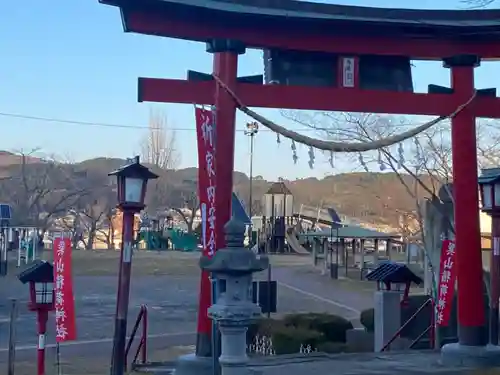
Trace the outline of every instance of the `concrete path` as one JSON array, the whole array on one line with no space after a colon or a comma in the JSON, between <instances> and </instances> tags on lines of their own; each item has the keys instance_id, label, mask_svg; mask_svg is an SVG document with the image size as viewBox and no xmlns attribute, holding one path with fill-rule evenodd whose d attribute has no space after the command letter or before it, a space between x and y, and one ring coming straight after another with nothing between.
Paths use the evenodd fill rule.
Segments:
<instances>
[{"instance_id":1,"label":"concrete path","mask_svg":"<svg viewBox=\"0 0 500 375\"><path fill-rule=\"evenodd\" d=\"M441 354L437 351L412 351L408 352L360 353L333 355L321 354L286 356L266 357L253 361L249 366L249 373L263 375L273 375L286 373L288 375L300 375L304 374L327 375L398 375L402 374L409 375L419 375L442 374L452 375L465 374L496 374L486 370L474 372L472 367L444 367L439 362Z\"/></svg>"},{"instance_id":2,"label":"concrete path","mask_svg":"<svg viewBox=\"0 0 500 375\"><path fill-rule=\"evenodd\" d=\"M340 309L340 314L348 318L358 317L361 311L368 308L373 307L373 291L366 289L366 284L363 284L364 288L357 288L356 281L342 280L344 281L332 280L326 275L321 275L319 270L315 270L311 267L304 266L299 269L294 267L273 269L272 278L277 281L280 286L294 291L300 294L314 298L335 306Z\"/></svg>"}]
</instances>

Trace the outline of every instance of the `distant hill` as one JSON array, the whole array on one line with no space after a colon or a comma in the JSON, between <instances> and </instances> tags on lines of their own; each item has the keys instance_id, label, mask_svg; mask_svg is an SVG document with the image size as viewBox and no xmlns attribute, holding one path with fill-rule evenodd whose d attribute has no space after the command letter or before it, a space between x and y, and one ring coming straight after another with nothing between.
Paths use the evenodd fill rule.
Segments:
<instances>
[{"instance_id":1,"label":"distant hill","mask_svg":"<svg viewBox=\"0 0 500 375\"><path fill-rule=\"evenodd\" d=\"M329 176L322 179L308 178L285 182L292 192L297 210L301 204L316 207L334 207L339 213L365 222L397 226L401 212L413 212L415 208L415 199L411 197L395 173L360 173L347 173ZM112 188L107 174L125 163L123 159L98 157L73 164L60 164L65 173L56 172L54 168L47 170L44 183L50 185L50 189L70 190L69 183L74 190L75 181L79 181L77 185L84 185L91 189L95 186L100 186L93 199L97 199L103 194L109 194ZM186 201L196 193L197 168L189 168L164 171L153 168L160 176L159 180L154 182L148 191L148 201L153 208L183 207ZM16 181L10 181L10 187L6 188L5 176L19 176L21 160L20 156L0 150L0 177L0 199L5 202L20 200L16 193ZM253 181L253 213L258 214L262 211L261 199L273 181L268 181L256 176ZM249 178L245 173L234 172L234 190L243 202L248 202L249 188ZM41 158L26 158L25 173L33 180L42 178L39 165L45 163ZM413 182L411 176L402 176L411 186ZM108 191L104 193L101 186L107 186ZM45 180L51 180L50 184Z\"/></svg>"},{"instance_id":2,"label":"distant hill","mask_svg":"<svg viewBox=\"0 0 500 375\"><path fill-rule=\"evenodd\" d=\"M18 154L6 151L1 151L0 149L0 167L5 166L13 165L21 163L21 160L22 156ZM36 157L30 156L25 156L26 163L38 163L42 161L42 159Z\"/></svg>"}]
</instances>

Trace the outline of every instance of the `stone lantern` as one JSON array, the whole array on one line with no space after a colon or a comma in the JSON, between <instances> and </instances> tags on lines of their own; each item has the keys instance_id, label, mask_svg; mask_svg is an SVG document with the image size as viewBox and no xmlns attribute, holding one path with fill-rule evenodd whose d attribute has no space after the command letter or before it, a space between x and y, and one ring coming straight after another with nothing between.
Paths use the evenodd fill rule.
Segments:
<instances>
[{"instance_id":1,"label":"stone lantern","mask_svg":"<svg viewBox=\"0 0 500 375\"><path fill-rule=\"evenodd\" d=\"M239 367L246 364L248 360L246 352L246 332L250 323L261 315L261 308L252 302L251 295L252 277L253 273L265 270L270 265L267 257L257 255L249 249L244 247L245 225L233 218L224 226L227 247L217 251L213 257L203 256L200 260L200 267L214 276L220 286L219 294L216 303L208 309L208 314L218 325L221 336L221 353L219 360L222 375L233 375Z\"/></svg>"}]
</instances>

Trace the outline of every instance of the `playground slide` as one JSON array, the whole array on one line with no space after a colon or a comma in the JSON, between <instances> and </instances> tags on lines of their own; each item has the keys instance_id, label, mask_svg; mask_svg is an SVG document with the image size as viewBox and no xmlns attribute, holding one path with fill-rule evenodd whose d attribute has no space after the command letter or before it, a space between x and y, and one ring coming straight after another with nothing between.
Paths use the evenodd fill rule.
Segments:
<instances>
[{"instance_id":1,"label":"playground slide","mask_svg":"<svg viewBox=\"0 0 500 375\"><path fill-rule=\"evenodd\" d=\"M286 230L286 237L285 237L288 244L293 251L299 254L305 254L309 255L311 253L301 245L298 240L296 236L295 230L292 228L290 228Z\"/></svg>"}]
</instances>

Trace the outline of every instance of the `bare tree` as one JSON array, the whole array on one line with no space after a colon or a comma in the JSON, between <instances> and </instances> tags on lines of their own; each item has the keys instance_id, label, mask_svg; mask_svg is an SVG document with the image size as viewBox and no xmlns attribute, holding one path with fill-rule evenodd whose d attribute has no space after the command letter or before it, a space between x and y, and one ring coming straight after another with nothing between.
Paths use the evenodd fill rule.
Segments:
<instances>
[{"instance_id":1,"label":"bare tree","mask_svg":"<svg viewBox=\"0 0 500 375\"><path fill-rule=\"evenodd\" d=\"M74 206L83 197L89 193L87 187L83 182L86 176L75 169L73 165L59 162L48 158L40 159L33 156L37 149L30 152L18 151L19 163L3 168L4 179L0 183L0 195L3 200L13 205L14 211L14 222L27 225L34 225L44 231L52 219L66 212L68 208Z\"/></svg>"},{"instance_id":2,"label":"bare tree","mask_svg":"<svg viewBox=\"0 0 500 375\"><path fill-rule=\"evenodd\" d=\"M199 207L199 203L198 198L196 194L189 194L185 200L185 206L182 208L173 207L172 210L179 214L182 219L186 225L188 233L193 233L194 220L198 211Z\"/></svg>"},{"instance_id":3,"label":"bare tree","mask_svg":"<svg viewBox=\"0 0 500 375\"><path fill-rule=\"evenodd\" d=\"M178 202L182 202L183 206L182 208L175 205L171 203L171 209L179 215L186 225L188 233L192 233L194 229L194 220L200 206L199 199L197 192L197 181L184 180L182 188L176 191L181 195L177 198L171 195L172 200Z\"/></svg>"},{"instance_id":4,"label":"bare tree","mask_svg":"<svg viewBox=\"0 0 500 375\"><path fill-rule=\"evenodd\" d=\"M394 146L384 147L374 151L360 152L344 156L351 164L355 163L367 171L379 169L383 171L390 171L394 172L409 194L416 199L420 199L425 196L436 197L441 185L452 182L450 124L446 120L428 129L412 139ZM282 113L287 118L315 130L326 138L340 142L353 141L370 143L389 138L403 129L415 126L407 117L367 114L319 112L312 114L303 113L295 111L287 111ZM500 159L500 134L492 122L482 122L477 125L478 149L478 159L480 167L496 164Z\"/></svg>"},{"instance_id":5,"label":"bare tree","mask_svg":"<svg viewBox=\"0 0 500 375\"><path fill-rule=\"evenodd\" d=\"M108 249L114 249L115 232L115 228L113 218L115 214L116 210L115 208L108 207L108 209L104 211L101 220L101 225L97 229L97 233L99 233L101 238L104 238L104 240Z\"/></svg>"},{"instance_id":6,"label":"bare tree","mask_svg":"<svg viewBox=\"0 0 500 375\"><path fill-rule=\"evenodd\" d=\"M87 194L79 199L73 206L69 207L60 220L65 229L72 232L73 244L75 246L81 241L84 245L85 249L89 250L94 248L96 240L104 241L109 249L113 243L113 238L111 218L113 214L116 200L114 191L108 184L109 180L106 175L90 171L86 175L85 182Z\"/></svg>"},{"instance_id":7,"label":"bare tree","mask_svg":"<svg viewBox=\"0 0 500 375\"><path fill-rule=\"evenodd\" d=\"M162 170L176 169L180 162L180 155L176 142L176 133L169 128L169 123L166 114L158 111L151 110L149 118L149 121L147 133L142 140L140 145L141 149L141 157L142 161L153 165Z\"/></svg>"},{"instance_id":8,"label":"bare tree","mask_svg":"<svg viewBox=\"0 0 500 375\"><path fill-rule=\"evenodd\" d=\"M96 240L103 238L108 248L112 248L112 230L111 217L113 213L114 206L113 201L112 192L108 189L98 187L93 192L92 197L80 205L77 210L73 210L79 219L78 221L81 238L86 250L90 250L94 248Z\"/></svg>"},{"instance_id":9,"label":"bare tree","mask_svg":"<svg viewBox=\"0 0 500 375\"><path fill-rule=\"evenodd\" d=\"M438 238L431 240L425 238L422 199L426 198L440 215L448 220L448 228L454 233L454 224L448 213L443 211L445 206L438 193L441 187L445 187L453 181L450 127L450 123L445 121L423 132L416 138L406 141L405 145L400 144L389 147L383 147L377 150L347 156L351 163L356 163L367 172L380 168L383 171L390 171L395 174L409 195L414 198L415 208L409 211L393 210L399 215L403 215L402 229L406 232L408 221L415 223L412 235L420 235L426 262L429 266L431 274L435 277L433 261ZM319 112L312 115L293 111L284 113L285 117L316 130L325 137L340 142L350 141L367 142L375 142L379 139L386 139L405 127L414 125L405 117L363 114ZM482 122L477 125L478 161L480 167L499 164L500 156L500 133L492 122ZM447 192L453 202L452 193ZM388 197L374 197L378 199L383 199Z\"/></svg>"},{"instance_id":10,"label":"bare tree","mask_svg":"<svg viewBox=\"0 0 500 375\"><path fill-rule=\"evenodd\" d=\"M165 113L158 111L151 110L149 118L149 126L146 134L140 143L142 161L151 165L160 176L160 178L150 182L148 189L148 206L150 212L166 206L169 192L169 171L176 169L180 163L181 155L177 147L176 132L170 128L168 118Z\"/></svg>"}]
</instances>

